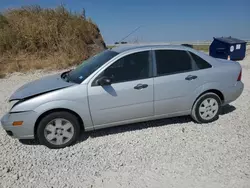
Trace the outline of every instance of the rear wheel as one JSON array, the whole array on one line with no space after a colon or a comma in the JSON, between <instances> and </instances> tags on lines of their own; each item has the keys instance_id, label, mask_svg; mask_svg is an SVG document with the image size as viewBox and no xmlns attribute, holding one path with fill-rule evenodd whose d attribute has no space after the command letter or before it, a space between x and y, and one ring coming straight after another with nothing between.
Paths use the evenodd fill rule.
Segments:
<instances>
[{"instance_id":1,"label":"rear wheel","mask_svg":"<svg viewBox=\"0 0 250 188\"><path fill-rule=\"evenodd\" d=\"M79 135L80 131L80 126L76 116L68 112L54 112L50 114L49 114L43 118L42 119L39 123L37 131L37 136L40 143L50 148L56 149L57 148L64 148L64 147L72 145L77 139Z\"/></svg>"},{"instance_id":2,"label":"rear wheel","mask_svg":"<svg viewBox=\"0 0 250 188\"><path fill-rule=\"evenodd\" d=\"M214 93L205 93L205 94L198 98L193 106L192 113L191 115L194 120L199 123L209 123L214 121L218 119L219 117L220 110L221 106L221 101L219 97L219 96Z\"/></svg>"}]
</instances>

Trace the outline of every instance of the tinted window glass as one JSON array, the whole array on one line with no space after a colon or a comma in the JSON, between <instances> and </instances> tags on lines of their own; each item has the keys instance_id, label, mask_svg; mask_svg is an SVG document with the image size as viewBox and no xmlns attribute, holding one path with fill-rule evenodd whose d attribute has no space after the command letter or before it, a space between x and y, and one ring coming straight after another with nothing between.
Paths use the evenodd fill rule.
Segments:
<instances>
[{"instance_id":1,"label":"tinted window glass","mask_svg":"<svg viewBox=\"0 0 250 188\"><path fill-rule=\"evenodd\" d=\"M155 53L156 53L157 71L157 75L165 75L178 73L190 71L192 70L192 66L190 57L189 56L186 51L176 50L156 50Z\"/></svg>"},{"instance_id":2,"label":"tinted window glass","mask_svg":"<svg viewBox=\"0 0 250 188\"><path fill-rule=\"evenodd\" d=\"M203 59L195 54L191 52L190 53L191 55L197 65L198 68L201 69L211 68L212 66L207 62Z\"/></svg>"},{"instance_id":3,"label":"tinted window glass","mask_svg":"<svg viewBox=\"0 0 250 188\"><path fill-rule=\"evenodd\" d=\"M146 52L139 52L125 56L114 63L109 67L105 70L101 76L106 76L112 79L112 83L122 82L135 80L148 78L149 77L150 69L150 59L149 51L144 51Z\"/></svg>"}]
</instances>

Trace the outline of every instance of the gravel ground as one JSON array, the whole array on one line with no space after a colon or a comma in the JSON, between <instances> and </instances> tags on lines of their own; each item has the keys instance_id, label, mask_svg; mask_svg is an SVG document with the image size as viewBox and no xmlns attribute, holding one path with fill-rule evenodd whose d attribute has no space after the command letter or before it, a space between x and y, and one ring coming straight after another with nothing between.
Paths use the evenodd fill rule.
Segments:
<instances>
[{"instance_id":1,"label":"gravel ground","mask_svg":"<svg viewBox=\"0 0 250 188\"><path fill-rule=\"evenodd\" d=\"M189 117L182 117L111 128L83 135L77 144L71 147L58 150L51 150L34 142L22 143L15 139L9 138L1 127L0 130L0 187L37 187L41 188L52 187L145 187L201 187L206 188L225 187L229 188L233 187L242 188L250 187L250 48L247 58L241 62L243 69L243 81L245 85L245 90L239 99L225 108L218 121L205 125L194 124ZM42 71L26 74L14 74L7 78L0 80L0 116L5 113L7 106L6 101L12 92L26 82L45 75Z\"/></svg>"}]
</instances>

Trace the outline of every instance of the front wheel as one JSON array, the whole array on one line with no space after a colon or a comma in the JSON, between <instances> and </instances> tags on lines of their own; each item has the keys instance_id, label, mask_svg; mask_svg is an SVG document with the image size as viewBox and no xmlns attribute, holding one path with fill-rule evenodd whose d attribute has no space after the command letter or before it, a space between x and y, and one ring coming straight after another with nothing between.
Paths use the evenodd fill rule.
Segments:
<instances>
[{"instance_id":1,"label":"front wheel","mask_svg":"<svg viewBox=\"0 0 250 188\"><path fill-rule=\"evenodd\" d=\"M194 120L199 123L209 123L214 121L218 119L221 106L221 101L219 97L219 96L214 93L205 93L205 94L198 98L193 106L192 113L191 115Z\"/></svg>"},{"instance_id":2,"label":"front wheel","mask_svg":"<svg viewBox=\"0 0 250 188\"><path fill-rule=\"evenodd\" d=\"M38 126L37 132L37 136L40 143L48 147L53 149L62 148L72 145L77 139L79 135L80 131L80 126L76 116L70 113L66 112L54 112L50 114L49 114L43 118L40 122Z\"/></svg>"}]
</instances>

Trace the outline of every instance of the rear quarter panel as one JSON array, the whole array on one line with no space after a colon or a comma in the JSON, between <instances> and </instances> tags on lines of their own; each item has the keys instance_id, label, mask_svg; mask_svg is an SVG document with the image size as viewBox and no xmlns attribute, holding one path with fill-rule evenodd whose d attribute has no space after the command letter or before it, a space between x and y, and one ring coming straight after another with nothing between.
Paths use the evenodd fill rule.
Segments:
<instances>
[{"instance_id":1,"label":"rear quarter panel","mask_svg":"<svg viewBox=\"0 0 250 188\"><path fill-rule=\"evenodd\" d=\"M203 55L203 58L212 65L212 68L197 71L198 76L199 78L204 80L204 82L202 86L196 94L201 93L202 93L209 90L214 89L221 91L225 99L226 102L227 100L227 96L231 95L230 94L230 89L228 89L234 87L237 83L237 79L239 75L241 70L241 66L238 62L221 59L214 58L209 56Z\"/></svg>"}]
</instances>

